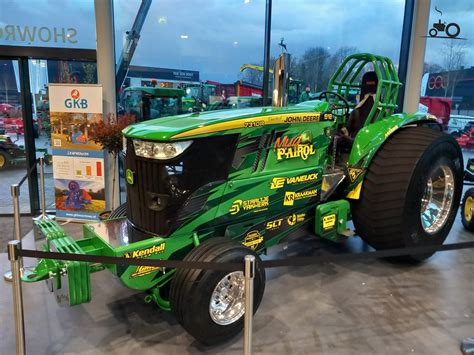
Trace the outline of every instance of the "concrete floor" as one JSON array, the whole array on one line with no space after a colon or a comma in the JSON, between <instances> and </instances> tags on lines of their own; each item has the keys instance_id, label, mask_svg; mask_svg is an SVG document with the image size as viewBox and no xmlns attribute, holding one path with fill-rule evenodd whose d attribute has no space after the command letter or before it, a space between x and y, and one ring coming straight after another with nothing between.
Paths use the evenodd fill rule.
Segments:
<instances>
[{"instance_id":1,"label":"concrete floor","mask_svg":"<svg viewBox=\"0 0 474 355\"><path fill-rule=\"evenodd\" d=\"M399 265L380 260L372 260L292 268L270 269L267 273L267 285L263 301L254 319L254 352L260 354L436 354L444 355L460 354L459 346L462 339L474 335L474 249L438 253L423 264L416 266ZM161 311L155 306L143 302L144 295L126 289L106 271L93 274L93 299L91 303L68 308L58 306L44 284L23 284L24 295L27 350L29 354L183 354L194 353L241 354L243 339L239 336L226 344L211 349L201 346L179 326L171 314ZM287 250L273 253L268 257L275 258L296 254L309 255L344 252L348 250L363 251L369 248L356 237L342 245L334 245L312 237L289 245ZM10 285L0 280L0 354L14 354L15 345ZM458 217L448 239L449 243L472 240L473 235L463 230ZM65 226L72 235L81 236L81 226L70 224ZM0 270L2 274L10 267L4 252L0 257ZM33 237L30 233L25 239L25 247L34 247ZM30 259L26 264L35 262Z\"/></svg>"}]
</instances>

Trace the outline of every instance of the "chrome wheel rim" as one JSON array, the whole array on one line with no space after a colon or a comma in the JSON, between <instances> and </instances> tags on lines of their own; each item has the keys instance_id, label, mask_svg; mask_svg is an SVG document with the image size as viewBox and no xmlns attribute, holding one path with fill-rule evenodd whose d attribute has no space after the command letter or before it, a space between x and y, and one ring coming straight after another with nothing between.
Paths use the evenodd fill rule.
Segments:
<instances>
[{"instance_id":1,"label":"chrome wheel rim","mask_svg":"<svg viewBox=\"0 0 474 355\"><path fill-rule=\"evenodd\" d=\"M209 311L211 318L217 325L227 325L235 322L243 316L245 312L245 298L244 294L245 280L243 272L239 271L236 271L228 274L220 280L213 291L210 302Z\"/></svg>"},{"instance_id":2,"label":"chrome wheel rim","mask_svg":"<svg viewBox=\"0 0 474 355\"><path fill-rule=\"evenodd\" d=\"M424 230L429 234L433 234L439 231L445 224L452 208L452 201L454 194L455 183L454 182L454 176L451 168L445 165L441 165L430 173L428 180L425 187L421 203L421 223Z\"/></svg>"}]
</instances>

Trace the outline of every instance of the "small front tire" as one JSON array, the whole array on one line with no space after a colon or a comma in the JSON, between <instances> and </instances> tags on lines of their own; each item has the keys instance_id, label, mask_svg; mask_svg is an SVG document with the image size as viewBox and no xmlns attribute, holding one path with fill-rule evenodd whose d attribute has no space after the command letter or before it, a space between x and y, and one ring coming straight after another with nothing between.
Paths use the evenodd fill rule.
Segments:
<instances>
[{"instance_id":1,"label":"small front tire","mask_svg":"<svg viewBox=\"0 0 474 355\"><path fill-rule=\"evenodd\" d=\"M201 343L207 345L215 345L225 342L240 333L243 328L244 316L244 306L245 296L243 286L244 275L241 271L231 272L208 270L186 269L178 269L171 284L170 295L171 308L178 321L188 333ZM191 261L225 263L243 263L245 255L254 255L256 259L254 285L254 314L258 308L263 296L265 285L265 272L260 259L254 251L236 242L226 238L214 238L204 242L186 255L183 261Z\"/></svg>"}]
</instances>

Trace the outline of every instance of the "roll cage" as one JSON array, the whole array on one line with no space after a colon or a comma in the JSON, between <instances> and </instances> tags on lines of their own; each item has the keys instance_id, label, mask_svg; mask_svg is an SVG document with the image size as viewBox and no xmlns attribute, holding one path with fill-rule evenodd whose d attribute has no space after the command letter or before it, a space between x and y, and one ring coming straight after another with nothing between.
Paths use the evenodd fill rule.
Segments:
<instances>
[{"instance_id":1,"label":"roll cage","mask_svg":"<svg viewBox=\"0 0 474 355\"><path fill-rule=\"evenodd\" d=\"M373 70L378 78L377 88L374 97L374 104L368 115L364 125L365 126L375 122L379 119L392 115L397 107L397 103L398 92L401 84L398 78L397 72L391 60L387 57L365 53L349 55L341 64L329 81L327 90L338 93L348 100L352 109L357 105L349 99L354 96L354 90L360 93L362 75L367 72ZM337 105L340 100L335 96L335 104ZM343 125L347 122L339 122Z\"/></svg>"}]
</instances>

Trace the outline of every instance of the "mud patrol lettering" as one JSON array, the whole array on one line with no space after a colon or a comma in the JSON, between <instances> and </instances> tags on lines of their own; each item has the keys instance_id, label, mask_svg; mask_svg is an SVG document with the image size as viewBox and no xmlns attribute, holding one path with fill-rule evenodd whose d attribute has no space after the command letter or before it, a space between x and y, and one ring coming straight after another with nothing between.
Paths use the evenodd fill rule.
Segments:
<instances>
[{"instance_id":1,"label":"mud patrol lettering","mask_svg":"<svg viewBox=\"0 0 474 355\"><path fill-rule=\"evenodd\" d=\"M162 253L165 249L166 244L164 243L159 244L161 245L155 245L149 248L144 249L134 250L135 251L125 253L124 256L127 258L144 258L155 254Z\"/></svg>"},{"instance_id":2,"label":"mud patrol lettering","mask_svg":"<svg viewBox=\"0 0 474 355\"><path fill-rule=\"evenodd\" d=\"M259 212L265 210L269 205L269 196L264 196L266 197L262 197L248 200L235 200L229 210L230 214L234 215L238 213L243 209L245 211L256 210L253 212Z\"/></svg>"},{"instance_id":3,"label":"mud patrol lettering","mask_svg":"<svg viewBox=\"0 0 474 355\"><path fill-rule=\"evenodd\" d=\"M315 181L318 179L318 173L311 173L313 174L298 175L300 176L290 177L276 177L272 179L270 188L273 189L278 189L283 187L286 185L290 185L303 183Z\"/></svg>"},{"instance_id":4,"label":"mud patrol lettering","mask_svg":"<svg viewBox=\"0 0 474 355\"><path fill-rule=\"evenodd\" d=\"M312 136L309 131L305 131L297 136L290 138L286 135L277 138L274 145L274 151L276 155L278 160L297 158L301 158L302 160L306 160L311 155L313 155L317 152L312 144Z\"/></svg>"}]
</instances>

